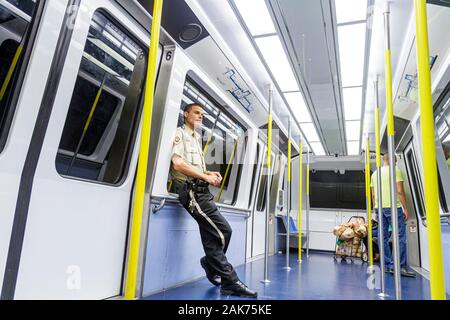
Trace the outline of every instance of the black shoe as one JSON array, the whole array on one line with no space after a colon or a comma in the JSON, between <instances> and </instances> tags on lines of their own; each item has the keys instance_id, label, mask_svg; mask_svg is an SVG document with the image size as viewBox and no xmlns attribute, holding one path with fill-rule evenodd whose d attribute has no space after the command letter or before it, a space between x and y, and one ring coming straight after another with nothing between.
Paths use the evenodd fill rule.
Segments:
<instances>
[{"instance_id":1,"label":"black shoe","mask_svg":"<svg viewBox=\"0 0 450 320\"><path fill-rule=\"evenodd\" d=\"M230 285L222 286L220 292L222 295L231 296L229 295L236 296L245 297L256 298L257 296L257 292L249 289L240 281L238 281Z\"/></svg>"},{"instance_id":2,"label":"black shoe","mask_svg":"<svg viewBox=\"0 0 450 320\"><path fill-rule=\"evenodd\" d=\"M401 274L402 276L411 277L416 277L416 273L413 271L409 270L405 267L402 267L401 270Z\"/></svg>"},{"instance_id":3,"label":"black shoe","mask_svg":"<svg viewBox=\"0 0 450 320\"><path fill-rule=\"evenodd\" d=\"M205 270L207 278L214 286L218 286L221 285L221 277L217 275L215 275L211 273L206 260L206 257L204 257L200 259L200 263L204 270Z\"/></svg>"},{"instance_id":4,"label":"black shoe","mask_svg":"<svg viewBox=\"0 0 450 320\"><path fill-rule=\"evenodd\" d=\"M386 267L385 270L386 273L394 274L394 269L390 267Z\"/></svg>"}]
</instances>

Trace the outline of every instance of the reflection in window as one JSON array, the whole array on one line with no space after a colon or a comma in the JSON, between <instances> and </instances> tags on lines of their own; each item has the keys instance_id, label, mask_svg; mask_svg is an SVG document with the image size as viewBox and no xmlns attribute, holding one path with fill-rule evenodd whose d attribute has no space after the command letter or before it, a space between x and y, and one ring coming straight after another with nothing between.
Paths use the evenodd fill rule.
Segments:
<instances>
[{"instance_id":1,"label":"reflection in window","mask_svg":"<svg viewBox=\"0 0 450 320\"><path fill-rule=\"evenodd\" d=\"M27 35L29 29L32 22L32 17L33 11L36 6L36 1L28 0L10 0L0 2L0 136L4 136L7 132L12 117L13 107L11 100L14 91L13 87L16 86L15 81L22 65L24 48L28 40Z\"/></svg>"},{"instance_id":2,"label":"reflection in window","mask_svg":"<svg viewBox=\"0 0 450 320\"><path fill-rule=\"evenodd\" d=\"M183 96L178 121L178 126L184 125L184 109L186 105L194 102L199 103L204 107L203 121L202 126L202 144L207 170L220 172L223 178L222 184L218 187L210 186L210 190L215 197L215 201L227 204L233 204L236 198L242 164L245 152L245 129L227 114L220 105L198 88L189 78L184 85ZM169 193L171 186L170 181L169 184Z\"/></svg>"},{"instance_id":3,"label":"reflection in window","mask_svg":"<svg viewBox=\"0 0 450 320\"><path fill-rule=\"evenodd\" d=\"M113 22L100 12L96 12L93 17L84 50L81 63L60 142L56 163L57 170L61 175L114 184L118 184L124 176L125 168L128 164L138 123L141 106L140 100L141 90L145 77L145 59L142 49L125 33Z\"/></svg>"},{"instance_id":4,"label":"reflection in window","mask_svg":"<svg viewBox=\"0 0 450 320\"><path fill-rule=\"evenodd\" d=\"M448 212L448 204L450 200L450 89L448 84L447 86L447 91L443 93L442 98L438 99L437 106L435 110L435 122L437 134L440 144L437 149L436 155L438 171L438 175L439 195L441 206L444 212Z\"/></svg>"}]
</instances>

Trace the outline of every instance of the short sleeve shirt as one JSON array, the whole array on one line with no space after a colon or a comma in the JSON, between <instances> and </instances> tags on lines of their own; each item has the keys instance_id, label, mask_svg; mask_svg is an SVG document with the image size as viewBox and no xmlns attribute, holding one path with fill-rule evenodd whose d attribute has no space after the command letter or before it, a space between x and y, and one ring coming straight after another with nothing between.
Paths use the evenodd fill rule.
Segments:
<instances>
[{"instance_id":1,"label":"short sleeve shirt","mask_svg":"<svg viewBox=\"0 0 450 320\"><path fill-rule=\"evenodd\" d=\"M175 155L180 157L188 164L200 172L206 172L206 167L200 140L200 135L186 126L182 126L177 128L173 142L171 158ZM185 181L188 177L180 172L173 169L173 166L171 166L170 172L173 179L175 179L181 182Z\"/></svg>"},{"instance_id":2,"label":"short sleeve shirt","mask_svg":"<svg viewBox=\"0 0 450 320\"><path fill-rule=\"evenodd\" d=\"M390 189L389 170L389 166L382 166L381 169L381 180L382 202L382 208L391 208ZM370 186L374 188L374 200L375 198L374 208L378 208L378 194L377 189L378 187L377 174L376 170L371 177L371 182ZM404 181L403 175L399 168L396 165L396 182L400 182ZM397 207L400 208L401 206L400 198L397 196Z\"/></svg>"}]
</instances>

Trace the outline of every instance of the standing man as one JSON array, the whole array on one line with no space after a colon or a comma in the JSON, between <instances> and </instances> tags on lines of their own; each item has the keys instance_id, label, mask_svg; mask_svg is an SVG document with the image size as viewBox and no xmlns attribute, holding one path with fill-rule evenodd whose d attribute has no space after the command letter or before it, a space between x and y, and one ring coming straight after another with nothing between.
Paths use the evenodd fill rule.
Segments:
<instances>
[{"instance_id":1,"label":"standing man","mask_svg":"<svg viewBox=\"0 0 450 320\"><path fill-rule=\"evenodd\" d=\"M199 103L187 104L184 110L184 125L178 128L173 143L171 173L174 191L179 194L179 201L197 222L199 226L202 243L206 256L199 260L205 271L208 279L215 286L221 285L221 294L257 298L257 292L248 289L239 279L233 267L227 260L225 255L231 238L232 230L225 218L219 212L213 200L214 198L208 189L209 184L217 186L221 183L222 178L219 172L207 172L200 139L200 135L203 115L203 108Z\"/></svg>"},{"instance_id":2,"label":"standing man","mask_svg":"<svg viewBox=\"0 0 450 320\"><path fill-rule=\"evenodd\" d=\"M389 154L384 154L383 159L383 165L381 168L381 183L382 201L383 227L384 260L386 269L386 272L393 273L394 264L389 243L389 234L388 229L391 224L392 216L397 216L399 232L399 247L400 255L401 275L411 277L415 277L415 273L407 268L407 254L406 225L409 214L407 206L403 183L404 181L401 171L397 167L395 168L396 174L397 204L397 212L393 215L391 211L390 186L389 173ZM377 214L379 214L378 205L378 197L377 188L378 184L376 171L371 175L371 188L372 198Z\"/></svg>"}]
</instances>

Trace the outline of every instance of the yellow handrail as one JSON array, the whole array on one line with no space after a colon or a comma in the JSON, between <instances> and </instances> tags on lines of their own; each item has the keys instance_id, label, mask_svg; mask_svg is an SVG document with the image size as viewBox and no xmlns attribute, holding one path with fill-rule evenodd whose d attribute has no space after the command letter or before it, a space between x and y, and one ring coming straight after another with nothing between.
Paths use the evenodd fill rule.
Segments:
<instances>
[{"instance_id":1,"label":"yellow handrail","mask_svg":"<svg viewBox=\"0 0 450 320\"><path fill-rule=\"evenodd\" d=\"M380 168L381 166L381 152L380 147L381 149L380 132L380 110L378 105L375 109L375 129L376 149L376 164L377 168Z\"/></svg>"},{"instance_id":2,"label":"yellow handrail","mask_svg":"<svg viewBox=\"0 0 450 320\"><path fill-rule=\"evenodd\" d=\"M367 205L367 209L368 217L367 215L368 223L368 234L369 266L373 268L373 255L372 232L372 212L370 184L370 144L369 137L367 137L366 144L366 189Z\"/></svg>"},{"instance_id":3,"label":"yellow handrail","mask_svg":"<svg viewBox=\"0 0 450 320\"><path fill-rule=\"evenodd\" d=\"M157 64L157 58L159 39L161 24L161 16L163 4L163 0L155 0L154 4L152 24L150 40L150 47L146 80L142 130L141 134L139 156L134 201L134 207L132 219L132 226L126 280L125 296L126 300L135 299L137 273L141 232L142 218L144 206L144 198L147 172L149 149L151 130L151 123L153 111L153 105Z\"/></svg>"},{"instance_id":4,"label":"yellow handrail","mask_svg":"<svg viewBox=\"0 0 450 320\"><path fill-rule=\"evenodd\" d=\"M103 90L104 83L106 78L106 75L105 75L101 84L98 90L97 91L96 96L90 110L89 114L82 131L81 137L78 143L66 172L67 176L69 174L78 155L80 149L85 137L87 131L89 127L96 109Z\"/></svg>"},{"instance_id":5,"label":"yellow handrail","mask_svg":"<svg viewBox=\"0 0 450 320\"><path fill-rule=\"evenodd\" d=\"M299 178L298 209L297 223L298 227L298 261L301 262L302 260L302 209L303 199L302 195L303 191L303 155L302 157L303 151L303 143L300 137L300 141L299 143L300 147L299 156Z\"/></svg>"},{"instance_id":6,"label":"yellow handrail","mask_svg":"<svg viewBox=\"0 0 450 320\"><path fill-rule=\"evenodd\" d=\"M422 144L422 151L424 171L424 185L426 216L428 237L428 248L430 264L430 284L431 298L434 300L446 300L443 264L440 218L438 199L439 194L436 163L435 138L434 119L431 92L431 87L429 57L429 49L427 23L426 3L425 0L415 0L414 4L416 20L416 45L417 49L419 96L420 117Z\"/></svg>"},{"instance_id":7,"label":"yellow handrail","mask_svg":"<svg viewBox=\"0 0 450 320\"><path fill-rule=\"evenodd\" d=\"M220 189L218 194L217 195L217 200L215 201L219 201L221 197L222 192L225 184L225 182L228 176L232 161L234 157L235 151L237 147L238 139L236 139L234 145L232 153L228 162L226 171L222 181Z\"/></svg>"},{"instance_id":8,"label":"yellow handrail","mask_svg":"<svg viewBox=\"0 0 450 320\"><path fill-rule=\"evenodd\" d=\"M0 103L3 99L6 91L12 77L13 73L15 69L21 53L22 51L22 46L19 46L16 51L3 83L0 90Z\"/></svg>"}]
</instances>

